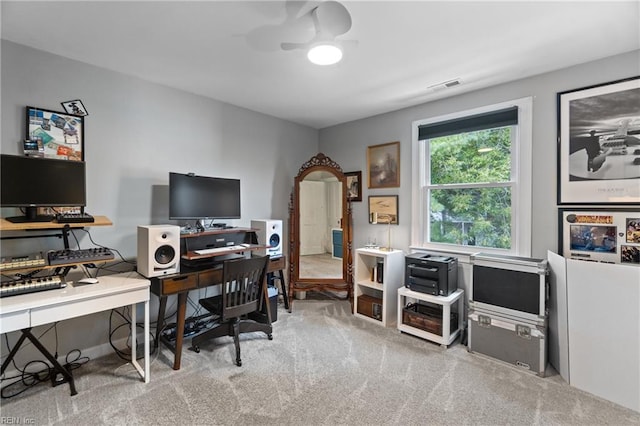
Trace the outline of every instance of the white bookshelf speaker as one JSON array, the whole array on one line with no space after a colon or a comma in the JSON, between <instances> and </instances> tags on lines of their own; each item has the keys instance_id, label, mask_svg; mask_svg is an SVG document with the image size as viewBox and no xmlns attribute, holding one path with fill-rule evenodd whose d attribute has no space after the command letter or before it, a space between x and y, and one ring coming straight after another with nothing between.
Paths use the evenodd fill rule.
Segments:
<instances>
[{"instance_id":1,"label":"white bookshelf speaker","mask_svg":"<svg viewBox=\"0 0 640 426\"><path fill-rule=\"evenodd\" d=\"M283 252L282 248L283 244L283 238L282 231L283 225L282 220L267 219L251 220L251 228L256 231L257 239L259 245L263 245L270 246L270 248L255 250L254 253L260 255L267 255L274 259L282 256Z\"/></svg>"},{"instance_id":2,"label":"white bookshelf speaker","mask_svg":"<svg viewBox=\"0 0 640 426\"><path fill-rule=\"evenodd\" d=\"M148 225L146 226L138 226L137 241L137 271L141 274L148 278L172 274L179 272L180 260L180 227L172 225Z\"/></svg>"}]
</instances>

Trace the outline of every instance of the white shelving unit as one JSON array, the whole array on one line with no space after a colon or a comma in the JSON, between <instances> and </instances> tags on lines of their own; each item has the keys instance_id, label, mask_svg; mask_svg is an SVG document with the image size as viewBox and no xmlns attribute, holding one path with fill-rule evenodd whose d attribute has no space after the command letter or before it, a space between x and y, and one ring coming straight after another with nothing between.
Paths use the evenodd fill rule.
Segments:
<instances>
[{"instance_id":1,"label":"white shelving unit","mask_svg":"<svg viewBox=\"0 0 640 426\"><path fill-rule=\"evenodd\" d=\"M403 286L405 256L402 250L387 251L377 249L361 248L356 250L354 270L354 315L361 318L380 324L386 327L395 325L397 313L397 290ZM380 300L382 308L380 320L371 317L358 312L358 299L364 296L369 296ZM376 267L379 259L383 262L382 284L373 279L372 272Z\"/></svg>"},{"instance_id":2,"label":"white shelving unit","mask_svg":"<svg viewBox=\"0 0 640 426\"><path fill-rule=\"evenodd\" d=\"M464 289L459 289L448 296L437 296L413 291L403 287L398 290L397 305L397 326L398 330L441 344L445 348L454 341L462 329L463 325L463 317L464 301L463 297ZM442 306L442 335L435 334L403 323L403 308L411 301L422 301ZM458 322L456 327L453 331L450 324L451 305L458 302Z\"/></svg>"}]
</instances>

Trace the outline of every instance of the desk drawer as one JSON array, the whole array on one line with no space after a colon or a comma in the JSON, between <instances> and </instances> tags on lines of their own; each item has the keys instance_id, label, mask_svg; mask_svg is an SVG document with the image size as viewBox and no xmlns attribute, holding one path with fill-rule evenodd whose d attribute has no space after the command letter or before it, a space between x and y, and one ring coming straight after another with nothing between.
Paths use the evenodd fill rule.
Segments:
<instances>
[{"instance_id":1,"label":"desk drawer","mask_svg":"<svg viewBox=\"0 0 640 426\"><path fill-rule=\"evenodd\" d=\"M284 270L286 266L285 257L284 256L275 259L271 259L268 264L267 269L268 272L273 272L281 270Z\"/></svg>"},{"instance_id":2,"label":"desk drawer","mask_svg":"<svg viewBox=\"0 0 640 426\"><path fill-rule=\"evenodd\" d=\"M163 295L173 294L198 288L198 280L196 274L185 275L172 278L161 279L162 283L161 287Z\"/></svg>"},{"instance_id":3,"label":"desk drawer","mask_svg":"<svg viewBox=\"0 0 640 426\"><path fill-rule=\"evenodd\" d=\"M199 288L215 285L221 284L222 280L222 269L216 269L212 270L203 271L198 273L198 286Z\"/></svg>"},{"instance_id":4,"label":"desk drawer","mask_svg":"<svg viewBox=\"0 0 640 426\"><path fill-rule=\"evenodd\" d=\"M5 333L22 329L27 328L31 326L30 319L30 313L26 310L16 312L8 313L3 313L0 317L0 333Z\"/></svg>"}]
</instances>

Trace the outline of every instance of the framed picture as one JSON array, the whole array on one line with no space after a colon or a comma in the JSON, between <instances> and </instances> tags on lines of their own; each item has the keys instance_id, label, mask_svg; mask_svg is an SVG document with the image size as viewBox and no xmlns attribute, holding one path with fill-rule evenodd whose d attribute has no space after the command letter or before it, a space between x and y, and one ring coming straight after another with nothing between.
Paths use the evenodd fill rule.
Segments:
<instances>
[{"instance_id":1,"label":"framed picture","mask_svg":"<svg viewBox=\"0 0 640 426\"><path fill-rule=\"evenodd\" d=\"M66 112L69 114L80 116L87 116L88 113L81 100L77 100L67 101L61 103Z\"/></svg>"},{"instance_id":2,"label":"framed picture","mask_svg":"<svg viewBox=\"0 0 640 426\"><path fill-rule=\"evenodd\" d=\"M391 142L389 143L369 146L367 150L368 182L368 188L377 188L400 187L400 142Z\"/></svg>"},{"instance_id":3,"label":"framed picture","mask_svg":"<svg viewBox=\"0 0 640 426\"><path fill-rule=\"evenodd\" d=\"M580 208L572 209L562 207L559 211L559 248L558 253L566 258L596 262L627 264L640 267L640 209L606 208Z\"/></svg>"},{"instance_id":4,"label":"framed picture","mask_svg":"<svg viewBox=\"0 0 640 426\"><path fill-rule=\"evenodd\" d=\"M625 204L640 203L640 107L640 76L599 85L558 93L558 204Z\"/></svg>"},{"instance_id":5,"label":"framed picture","mask_svg":"<svg viewBox=\"0 0 640 426\"><path fill-rule=\"evenodd\" d=\"M44 156L70 160L83 161L84 157L83 143L84 141L84 117L38 108L28 106L26 109L27 113L27 139L34 141L41 141L44 151Z\"/></svg>"},{"instance_id":6,"label":"framed picture","mask_svg":"<svg viewBox=\"0 0 640 426\"><path fill-rule=\"evenodd\" d=\"M362 174L361 170L356 172L346 172L344 173L347 179L347 190L348 192L347 197L349 201L362 201Z\"/></svg>"},{"instance_id":7,"label":"framed picture","mask_svg":"<svg viewBox=\"0 0 640 426\"><path fill-rule=\"evenodd\" d=\"M369 223L374 224L398 224L398 195L387 195L385 196L369 196Z\"/></svg>"}]
</instances>

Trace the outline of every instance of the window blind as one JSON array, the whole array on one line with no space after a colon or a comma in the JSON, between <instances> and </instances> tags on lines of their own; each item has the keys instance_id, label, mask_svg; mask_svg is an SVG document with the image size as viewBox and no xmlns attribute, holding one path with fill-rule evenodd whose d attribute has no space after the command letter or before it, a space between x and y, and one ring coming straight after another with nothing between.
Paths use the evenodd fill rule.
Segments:
<instances>
[{"instance_id":1,"label":"window blind","mask_svg":"<svg viewBox=\"0 0 640 426\"><path fill-rule=\"evenodd\" d=\"M423 125L419 126L419 140L429 139L461 133L514 125L518 124L518 108L514 106L504 109L440 122Z\"/></svg>"}]
</instances>

